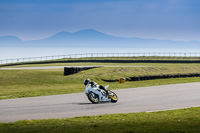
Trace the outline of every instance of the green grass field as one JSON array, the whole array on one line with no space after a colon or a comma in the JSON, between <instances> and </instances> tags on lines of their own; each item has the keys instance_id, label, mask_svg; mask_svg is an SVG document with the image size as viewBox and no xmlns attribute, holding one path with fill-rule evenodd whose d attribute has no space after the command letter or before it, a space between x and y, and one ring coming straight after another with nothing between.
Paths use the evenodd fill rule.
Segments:
<instances>
[{"instance_id":1,"label":"green grass field","mask_svg":"<svg viewBox=\"0 0 200 133\"><path fill-rule=\"evenodd\" d=\"M139 113L119 114L106 115L94 116L88 116L72 118L59 119L41 120L28 120L20 121L13 123L0 123L0 132L5 133L56 133L54 132L61 133L118 133L200 133L200 107L195 107L197 108L179 109L181 110L165 111L147 113L143 112Z\"/></svg>"},{"instance_id":2,"label":"green grass field","mask_svg":"<svg viewBox=\"0 0 200 133\"><path fill-rule=\"evenodd\" d=\"M93 63L83 63L85 64L79 63L65 63L65 65L73 66L74 65L82 65L80 66L87 65L85 66L97 65L108 66L104 67L87 70L79 73L67 76L63 76L65 70L61 69L51 69L29 70L0 70L0 99L2 99L28 97L40 96L49 95L66 94L71 93L84 92L85 86L84 88L83 81L84 79L89 78L100 84L105 85L109 84L111 89L135 88L136 87L150 86L161 85L182 83L193 82L200 82L200 77L192 78L163 79L157 80L125 82L124 84L103 82L101 79L117 79L121 77L126 77L124 78L135 76L153 75L166 74L175 74L196 73L200 73L200 64L170 64L142 63L144 64L138 63L122 63L124 64L116 63L99 63L101 64Z\"/></svg>"},{"instance_id":3,"label":"green grass field","mask_svg":"<svg viewBox=\"0 0 200 133\"><path fill-rule=\"evenodd\" d=\"M117 89L132 88L148 86L152 86L194 82L200 82L200 77L186 78L164 79L141 81L132 81L121 84L117 82L108 83L101 80L102 79L117 79L121 77L128 77L150 75L175 74L198 73L200 72L200 64L172 64L150 63L94 63L86 62L84 63L58 63L34 65L27 65L11 66L14 67L23 67L46 66L104 66L104 67L92 69L80 72L79 73L67 76L63 76L65 70L61 69L51 69L29 70L4 70L0 69L0 99L4 99L28 97L64 94L84 92L85 88L83 84L83 79L89 78L100 84L105 85L109 84L111 90ZM156 132L165 133L200 133L200 106L195 108L184 109L169 111L164 111L148 113L143 112L141 113L119 114L80 117L60 119L38 120L26 120L13 123L0 123L0 133L48 133L52 133L56 132L61 133L102 133L102 132L109 133L111 132L116 133L152 133ZM192 58L192 60L196 60L196 58ZM117 59L116 57L111 59Z\"/></svg>"}]
</instances>

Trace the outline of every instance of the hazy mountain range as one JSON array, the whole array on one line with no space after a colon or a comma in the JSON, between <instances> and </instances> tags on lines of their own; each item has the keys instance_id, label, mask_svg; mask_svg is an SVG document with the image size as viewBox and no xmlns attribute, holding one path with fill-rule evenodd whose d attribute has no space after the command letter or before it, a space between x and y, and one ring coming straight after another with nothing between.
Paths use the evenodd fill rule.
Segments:
<instances>
[{"instance_id":1,"label":"hazy mountain range","mask_svg":"<svg viewBox=\"0 0 200 133\"><path fill-rule=\"evenodd\" d=\"M76 32L72 33L68 32L60 32L48 38L42 39L41 40L23 41L15 36L4 36L0 37L0 47L126 47L147 48L200 48L200 41L178 41L166 40L146 39L133 37L129 38L125 37L118 37L107 35L105 34L92 29L86 29L88 30L83 30Z\"/></svg>"}]
</instances>

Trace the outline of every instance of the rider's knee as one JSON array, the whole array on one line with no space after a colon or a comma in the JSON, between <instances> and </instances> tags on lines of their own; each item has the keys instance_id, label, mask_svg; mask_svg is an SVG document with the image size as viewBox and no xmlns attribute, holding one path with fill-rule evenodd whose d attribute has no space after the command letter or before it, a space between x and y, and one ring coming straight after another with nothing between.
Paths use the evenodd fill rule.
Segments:
<instances>
[{"instance_id":1,"label":"rider's knee","mask_svg":"<svg viewBox=\"0 0 200 133\"><path fill-rule=\"evenodd\" d=\"M102 84L101 86L100 84L99 89L101 89L105 90L104 86Z\"/></svg>"}]
</instances>

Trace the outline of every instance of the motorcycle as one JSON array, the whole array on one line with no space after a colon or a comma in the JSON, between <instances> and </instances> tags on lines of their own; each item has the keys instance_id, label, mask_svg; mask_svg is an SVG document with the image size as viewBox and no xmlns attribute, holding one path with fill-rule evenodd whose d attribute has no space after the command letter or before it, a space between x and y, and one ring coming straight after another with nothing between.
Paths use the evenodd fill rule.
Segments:
<instances>
[{"instance_id":1,"label":"motorcycle","mask_svg":"<svg viewBox=\"0 0 200 133\"><path fill-rule=\"evenodd\" d=\"M99 88L99 85L92 85L88 84L86 87L85 93L89 100L90 101L93 103L96 103L94 104L101 102L109 102L116 103L118 101L118 97L117 96L113 91L109 90L107 90L109 86L110 85L105 86L105 90ZM107 91L107 92L105 91L106 89Z\"/></svg>"}]
</instances>

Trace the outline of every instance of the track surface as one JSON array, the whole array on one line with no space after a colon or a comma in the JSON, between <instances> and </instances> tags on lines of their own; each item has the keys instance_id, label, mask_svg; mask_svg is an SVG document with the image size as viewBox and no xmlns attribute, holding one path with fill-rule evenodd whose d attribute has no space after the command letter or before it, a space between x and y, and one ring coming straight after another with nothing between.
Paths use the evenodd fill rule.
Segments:
<instances>
[{"instance_id":1,"label":"track surface","mask_svg":"<svg viewBox=\"0 0 200 133\"><path fill-rule=\"evenodd\" d=\"M200 106L200 82L195 83L191 83L171 85L158 86L148 87L132 88L128 89L114 90L114 92L118 95L119 101L116 103L111 103L91 104L87 98L84 93L68 94L64 95L46 96L27 98L0 100L0 122L12 122L20 120L35 119L63 118L81 116L86 116L107 114L122 113L138 112L149 111L168 110L181 108L192 107Z\"/></svg>"},{"instance_id":2,"label":"track surface","mask_svg":"<svg viewBox=\"0 0 200 133\"><path fill-rule=\"evenodd\" d=\"M5 70L19 70L34 69L60 69L66 67L95 67L93 66L43 66L39 67L22 67L8 68L0 68L0 69ZM103 65L103 67L148 67L146 66L115 66L107 65Z\"/></svg>"},{"instance_id":3,"label":"track surface","mask_svg":"<svg viewBox=\"0 0 200 133\"><path fill-rule=\"evenodd\" d=\"M19 70L32 69L58 69L66 67L85 67L83 66L43 66L39 67L23 67L9 68L0 68L0 69L7 70ZM88 67L90 67L89 65Z\"/></svg>"}]
</instances>

